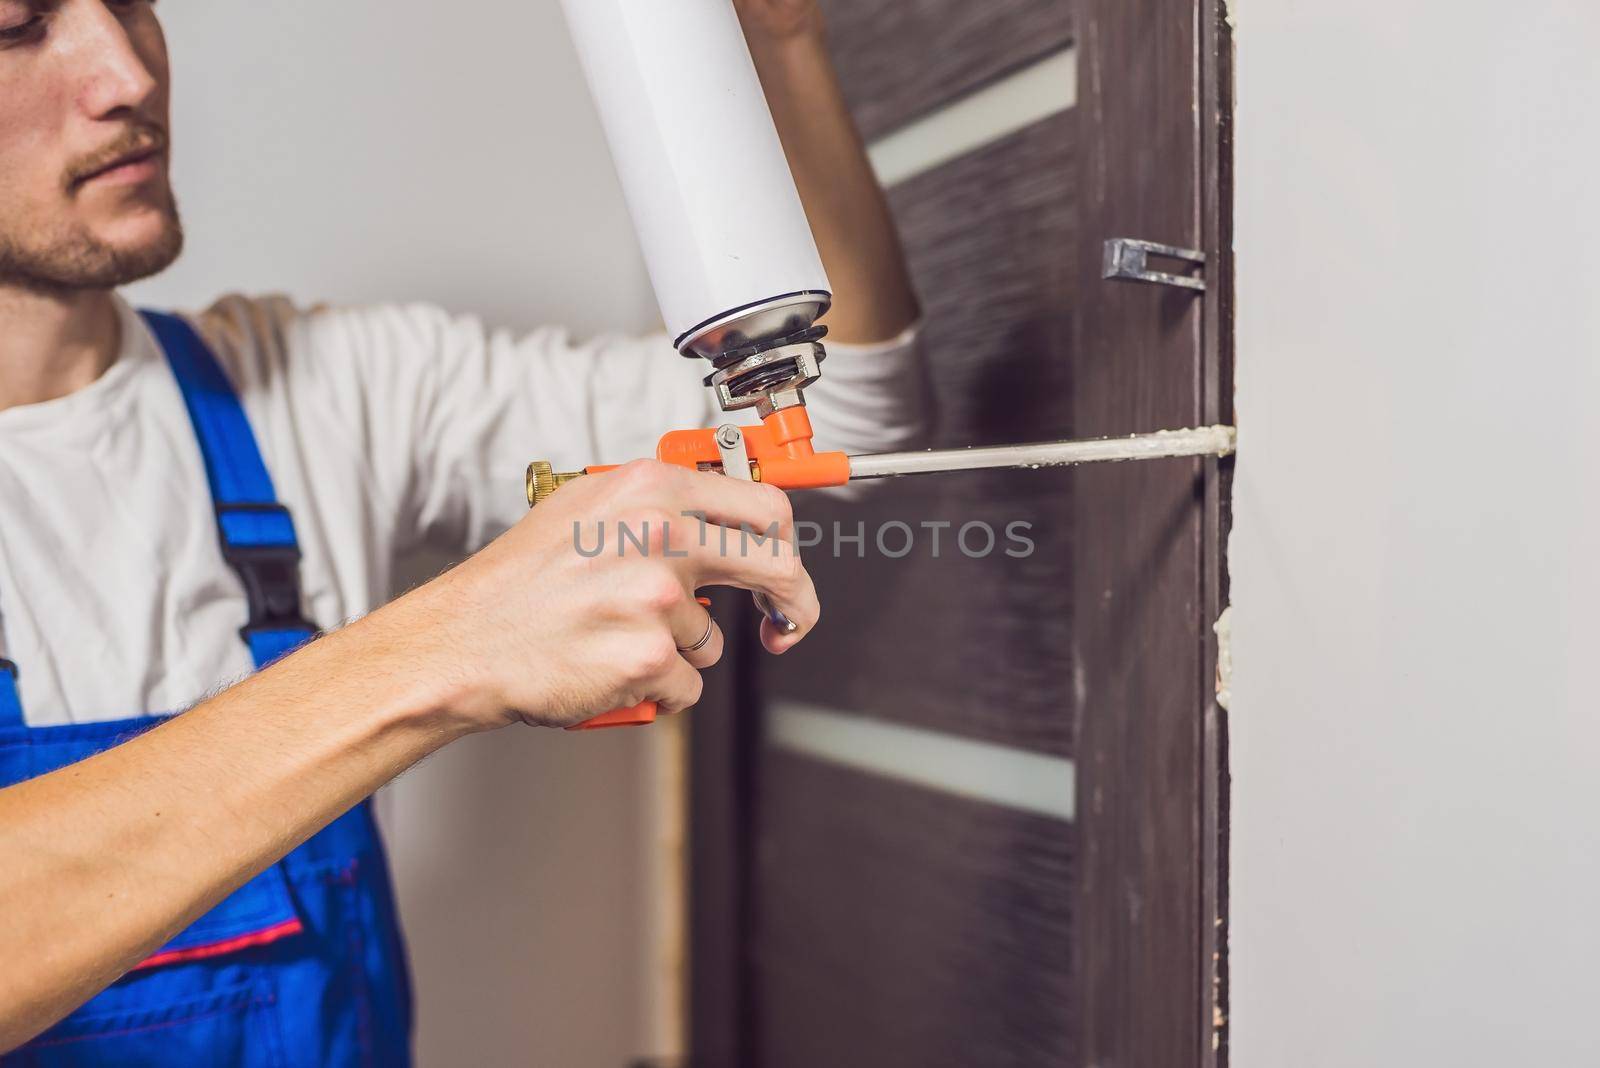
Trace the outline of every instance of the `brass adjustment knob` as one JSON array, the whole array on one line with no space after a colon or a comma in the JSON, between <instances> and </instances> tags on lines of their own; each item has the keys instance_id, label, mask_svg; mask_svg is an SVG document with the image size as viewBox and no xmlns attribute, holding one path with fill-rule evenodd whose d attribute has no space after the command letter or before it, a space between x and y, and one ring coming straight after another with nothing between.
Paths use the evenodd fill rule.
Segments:
<instances>
[{"instance_id":1,"label":"brass adjustment knob","mask_svg":"<svg viewBox=\"0 0 1600 1068\"><path fill-rule=\"evenodd\" d=\"M534 461L528 466L526 478L526 491L529 508L534 507L548 499L555 491L568 482L583 476L584 472L558 473L554 471L552 465L544 461Z\"/></svg>"}]
</instances>

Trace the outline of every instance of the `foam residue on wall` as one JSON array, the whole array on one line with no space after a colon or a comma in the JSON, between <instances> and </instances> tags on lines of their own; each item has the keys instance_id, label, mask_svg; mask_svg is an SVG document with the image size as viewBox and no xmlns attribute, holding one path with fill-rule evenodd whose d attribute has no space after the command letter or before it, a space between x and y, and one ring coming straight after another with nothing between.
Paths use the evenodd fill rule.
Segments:
<instances>
[{"instance_id":1,"label":"foam residue on wall","mask_svg":"<svg viewBox=\"0 0 1600 1068\"><path fill-rule=\"evenodd\" d=\"M1232 609L1230 605L1221 614L1213 626L1213 630L1217 643L1217 655L1216 700L1218 705L1225 710L1230 709L1232 698L1233 661L1232 646Z\"/></svg>"}]
</instances>

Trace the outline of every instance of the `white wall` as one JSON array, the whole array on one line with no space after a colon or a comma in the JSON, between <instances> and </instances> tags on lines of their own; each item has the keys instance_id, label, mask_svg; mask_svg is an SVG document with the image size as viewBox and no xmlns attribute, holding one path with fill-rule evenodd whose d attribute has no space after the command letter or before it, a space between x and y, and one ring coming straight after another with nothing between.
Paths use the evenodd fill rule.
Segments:
<instances>
[{"instance_id":1,"label":"white wall","mask_svg":"<svg viewBox=\"0 0 1600 1068\"><path fill-rule=\"evenodd\" d=\"M1600 210L1600 8L1590 0L1343 0L1246 0L1238 16L1239 454L1232 561L1234 602L1232 942L1234 1064L1238 1067L1600 1065L1600 687L1593 668L1600 655Z\"/></svg>"},{"instance_id":2,"label":"white wall","mask_svg":"<svg viewBox=\"0 0 1600 1068\"><path fill-rule=\"evenodd\" d=\"M656 313L607 155L556 4L402 0L209 0L160 6L175 52L177 177L191 243L181 265L136 294L146 301L192 308L225 291L286 291L303 300L430 299L513 327L560 320L581 329L651 327ZM651 1051L645 861L647 737L622 733L565 737L511 730L444 754L405 778L383 806L417 975L423 1065L532 1064L611 1068Z\"/></svg>"}]
</instances>

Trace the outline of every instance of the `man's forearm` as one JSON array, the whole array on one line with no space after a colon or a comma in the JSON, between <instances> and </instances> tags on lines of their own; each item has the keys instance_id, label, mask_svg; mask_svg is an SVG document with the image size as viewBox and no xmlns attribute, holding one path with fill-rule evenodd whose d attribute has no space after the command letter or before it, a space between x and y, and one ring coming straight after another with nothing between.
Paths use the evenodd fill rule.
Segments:
<instances>
[{"instance_id":1,"label":"man's forearm","mask_svg":"<svg viewBox=\"0 0 1600 1068\"><path fill-rule=\"evenodd\" d=\"M751 51L836 297L826 321L833 339L844 342L865 343L892 339L917 320L920 311L888 205L846 104L820 28L776 38L750 32Z\"/></svg>"},{"instance_id":2,"label":"man's forearm","mask_svg":"<svg viewBox=\"0 0 1600 1068\"><path fill-rule=\"evenodd\" d=\"M444 702L439 680L423 674L403 620L419 606L402 603L325 638L138 739L52 774L0 791L0 897L6 904L0 923L0 1050L10 1049L60 1018L128 970L238 887L402 771L467 729L438 713Z\"/></svg>"},{"instance_id":3,"label":"man's forearm","mask_svg":"<svg viewBox=\"0 0 1600 1068\"><path fill-rule=\"evenodd\" d=\"M239 886L417 761L463 735L522 723L555 728L575 726L607 710L654 700L669 715L699 700L702 671L719 661L723 636L693 597L704 586L723 584L764 593L798 626L792 633L763 624L766 649L780 654L805 638L821 615L814 588L793 548L793 515L787 496L772 487L639 460L612 473L579 480L529 513L487 548L409 595L125 745L0 793L0 1053L60 1019L142 960ZM638 526L642 515L661 535L649 551L586 556L575 547L575 531ZM727 550L738 530L780 530L771 554ZM721 536L670 517L703 516Z\"/></svg>"}]
</instances>

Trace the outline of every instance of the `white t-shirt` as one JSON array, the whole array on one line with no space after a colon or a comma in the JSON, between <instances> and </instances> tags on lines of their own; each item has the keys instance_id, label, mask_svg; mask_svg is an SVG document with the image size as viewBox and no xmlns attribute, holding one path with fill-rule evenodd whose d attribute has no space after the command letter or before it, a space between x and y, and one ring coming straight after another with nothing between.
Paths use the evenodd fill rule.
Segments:
<instances>
[{"instance_id":1,"label":"white t-shirt","mask_svg":"<svg viewBox=\"0 0 1600 1068\"><path fill-rule=\"evenodd\" d=\"M426 543L465 552L482 546L526 513L522 476L528 460L544 457L562 470L651 456L662 432L726 422L701 380L707 368L676 355L666 338L603 338L579 344L557 328L516 337L426 306L299 310L284 300L228 297L194 319L240 394L281 501L292 511L302 550L301 580L307 617L324 628L371 611L391 595L396 559ZM253 669L238 631L247 618L243 588L221 556L204 468L180 392L163 356L141 319L122 303L122 349L116 362L92 385L61 399L0 412L0 649L20 666L20 693L30 726L90 722L181 709ZM823 380L808 393L819 446L856 453L904 448L922 427L916 343L909 335L877 347L830 344Z\"/></svg>"}]
</instances>

